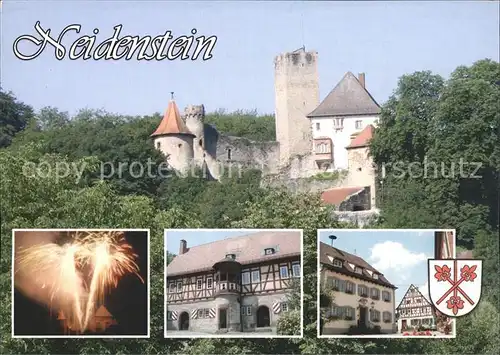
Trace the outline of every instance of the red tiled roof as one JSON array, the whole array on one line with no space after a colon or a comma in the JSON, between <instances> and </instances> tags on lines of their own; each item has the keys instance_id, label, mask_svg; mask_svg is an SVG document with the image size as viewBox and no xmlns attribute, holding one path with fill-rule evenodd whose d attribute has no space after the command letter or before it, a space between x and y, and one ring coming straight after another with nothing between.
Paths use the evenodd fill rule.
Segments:
<instances>
[{"instance_id":1,"label":"red tiled roof","mask_svg":"<svg viewBox=\"0 0 500 355\"><path fill-rule=\"evenodd\" d=\"M174 100L171 100L161 122L155 131L151 136L156 136L168 134L184 134L193 135L189 130L184 123L182 119L178 108Z\"/></svg>"},{"instance_id":2,"label":"red tiled roof","mask_svg":"<svg viewBox=\"0 0 500 355\"><path fill-rule=\"evenodd\" d=\"M347 147L348 148L357 148L364 147L368 146L370 140L372 139L374 130L374 126L370 124L365 127L350 143Z\"/></svg>"},{"instance_id":3,"label":"red tiled roof","mask_svg":"<svg viewBox=\"0 0 500 355\"><path fill-rule=\"evenodd\" d=\"M386 279L383 274L373 267L362 258L328 245L326 243L320 242L320 263L328 267L333 271L339 272L339 273L354 277L393 288L397 288ZM343 261L342 267L334 267L328 256ZM362 268L363 269L363 274L359 274L347 264L349 263ZM364 271L368 270L378 275L378 279L372 278L374 277L369 274Z\"/></svg>"},{"instance_id":4,"label":"red tiled roof","mask_svg":"<svg viewBox=\"0 0 500 355\"><path fill-rule=\"evenodd\" d=\"M334 205L338 206L350 196L364 190L364 187L348 187L346 188L333 188L322 192L321 197L322 201L328 204Z\"/></svg>"},{"instance_id":5,"label":"red tiled roof","mask_svg":"<svg viewBox=\"0 0 500 355\"><path fill-rule=\"evenodd\" d=\"M270 260L292 256L300 256L301 250L301 233L298 231L267 231L253 233L245 236L230 238L196 246L188 247L188 251L181 255L177 255L167 267L167 277L176 275L207 271L211 269L214 264L225 258L227 254L235 254L236 258L235 260L241 264L251 264L266 260ZM277 253L270 255L265 255L263 250L267 248L274 248Z\"/></svg>"}]
</instances>

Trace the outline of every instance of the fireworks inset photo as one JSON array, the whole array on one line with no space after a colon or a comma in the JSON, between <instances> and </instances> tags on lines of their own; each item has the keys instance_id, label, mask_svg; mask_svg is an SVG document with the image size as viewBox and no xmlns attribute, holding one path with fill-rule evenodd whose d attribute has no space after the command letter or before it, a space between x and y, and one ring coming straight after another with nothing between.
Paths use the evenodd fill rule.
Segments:
<instances>
[{"instance_id":1,"label":"fireworks inset photo","mask_svg":"<svg viewBox=\"0 0 500 355\"><path fill-rule=\"evenodd\" d=\"M13 230L13 297L12 332L14 337L149 337L149 279L148 274L149 232L145 230Z\"/></svg>"}]
</instances>

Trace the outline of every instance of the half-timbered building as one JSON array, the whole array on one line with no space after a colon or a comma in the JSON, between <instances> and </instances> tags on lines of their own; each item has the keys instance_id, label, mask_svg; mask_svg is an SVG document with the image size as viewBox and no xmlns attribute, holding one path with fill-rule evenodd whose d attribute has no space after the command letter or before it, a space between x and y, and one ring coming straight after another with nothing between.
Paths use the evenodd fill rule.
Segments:
<instances>
[{"instance_id":1,"label":"half-timbered building","mask_svg":"<svg viewBox=\"0 0 500 355\"><path fill-rule=\"evenodd\" d=\"M240 332L260 331L275 333L278 318L290 309L289 296L292 287L296 286L300 293L301 263L301 231L267 231L253 233L246 236L221 240L188 248L187 241L181 240L179 253L167 267L166 275L167 301L167 330L186 330L209 333Z\"/></svg>"},{"instance_id":2,"label":"half-timbered building","mask_svg":"<svg viewBox=\"0 0 500 355\"><path fill-rule=\"evenodd\" d=\"M374 268L360 257L335 248L324 243L320 243L320 291L328 300L320 304L324 317L321 327L322 335L347 334L355 328L359 332L369 332L378 328L380 333L390 334L395 332L395 292L397 288L386 279L383 274Z\"/></svg>"},{"instance_id":3,"label":"half-timbered building","mask_svg":"<svg viewBox=\"0 0 500 355\"><path fill-rule=\"evenodd\" d=\"M429 329L436 327L434 308L430 302L426 299L416 286L410 284L409 288L396 309L398 329L399 332L403 332L409 330L413 330L422 327Z\"/></svg>"}]
</instances>

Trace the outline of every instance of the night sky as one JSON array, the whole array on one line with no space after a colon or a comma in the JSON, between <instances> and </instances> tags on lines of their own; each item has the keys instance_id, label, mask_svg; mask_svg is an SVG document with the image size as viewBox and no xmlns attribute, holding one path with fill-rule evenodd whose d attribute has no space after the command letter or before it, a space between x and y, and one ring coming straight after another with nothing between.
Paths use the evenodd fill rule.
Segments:
<instances>
[{"instance_id":1,"label":"night sky","mask_svg":"<svg viewBox=\"0 0 500 355\"><path fill-rule=\"evenodd\" d=\"M139 273L144 281L143 283L134 275L129 274L120 279L117 288L111 290L105 299L104 305L117 321L118 325L109 327L103 335L147 335L148 323L148 311L147 307L148 301L147 286L149 282L147 269L148 261L148 255L147 232L139 231L125 232L125 238L138 256L136 262L139 267ZM14 294L14 335L19 336L33 335L37 336L48 335L64 335L64 331L57 320L57 311L52 312L45 306L31 300L15 289ZM82 335L99 335L99 333L93 333L89 332Z\"/></svg>"}]
</instances>

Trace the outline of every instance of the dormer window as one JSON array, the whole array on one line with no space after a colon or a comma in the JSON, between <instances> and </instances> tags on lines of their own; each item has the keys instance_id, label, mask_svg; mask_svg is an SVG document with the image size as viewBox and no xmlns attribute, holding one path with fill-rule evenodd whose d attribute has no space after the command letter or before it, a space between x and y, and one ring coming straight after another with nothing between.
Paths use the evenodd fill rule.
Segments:
<instances>
[{"instance_id":1,"label":"dormer window","mask_svg":"<svg viewBox=\"0 0 500 355\"><path fill-rule=\"evenodd\" d=\"M362 268L358 267L355 267L355 273L360 274L362 274Z\"/></svg>"},{"instance_id":2,"label":"dormer window","mask_svg":"<svg viewBox=\"0 0 500 355\"><path fill-rule=\"evenodd\" d=\"M336 259L333 260L333 265L336 267L342 267L342 262L340 260Z\"/></svg>"},{"instance_id":3,"label":"dormer window","mask_svg":"<svg viewBox=\"0 0 500 355\"><path fill-rule=\"evenodd\" d=\"M379 279L379 275L374 273L373 276L374 279Z\"/></svg>"},{"instance_id":4,"label":"dormer window","mask_svg":"<svg viewBox=\"0 0 500 355\"><path fill-rule=\"evenodd\" d=\"M226 258L230 259L234 259L233 260L237 257L236 256L235 254L226 254Z\"/></svg>"},{"instance_id":5,"label":"dormer window","mask_svg":"<svg viewBox=\"0 0 500 355\"><path fill-rule=\"evenodd\" d=\"M265 255L271 255L275 253L275 249L273 248L266 248L265 251Z\"/></svg>"}]
</instances>

